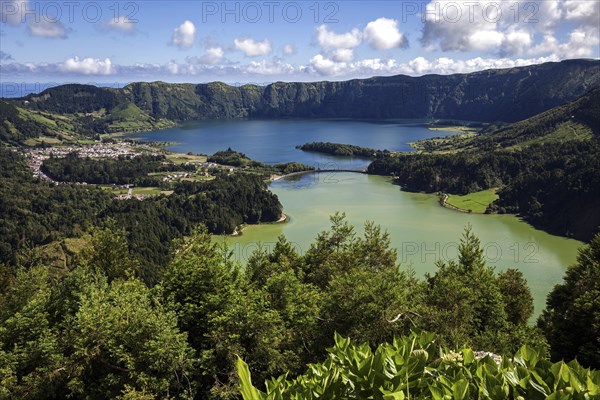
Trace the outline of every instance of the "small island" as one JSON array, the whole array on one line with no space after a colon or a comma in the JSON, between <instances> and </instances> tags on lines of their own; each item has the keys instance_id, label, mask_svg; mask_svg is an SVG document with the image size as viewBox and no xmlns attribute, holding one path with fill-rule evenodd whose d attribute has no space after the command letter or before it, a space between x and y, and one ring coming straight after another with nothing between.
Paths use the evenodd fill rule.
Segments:
<instances>
[{"instance_id":1,"label":"small island","mask_svg":"<svg viewBox=\"0 0 600 400\"><path fill-rule=\"evenodd\" d=\"M347 144L334 143L328 142L312 142L295 147L298 149L305 151L324 153L337 156L358 157L368 158L370 159L375 158L380 154L391 153L387 150L380 150Z\"/></svg>"},{"instance_id":2,"label":"small island","mask_svg":"<svg viewBox=\"0 0 600 400\"><path fill-rule=\"evenodd\" d=\"M243 153L228 148L227 150L217 152L206 159L210 162L239 168L245 171L252 171L261 173L280 174L286 175L294 173L315 171L314 167L297 162L280 163L272 165L253 160L248 157Z\"/></svg>"}]
</instances>

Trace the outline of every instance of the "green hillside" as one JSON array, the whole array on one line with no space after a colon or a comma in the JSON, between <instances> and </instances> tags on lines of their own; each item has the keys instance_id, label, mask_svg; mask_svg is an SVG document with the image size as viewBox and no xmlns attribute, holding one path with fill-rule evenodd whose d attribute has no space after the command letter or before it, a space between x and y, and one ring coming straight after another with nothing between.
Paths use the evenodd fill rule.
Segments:
<instances>
[{"instance_id":1,"label":"green hillside","mask_svg":"<svg viewBox=\"0 0 600 400\"><path fill-rule=\"evenodd\" d=\"M561 106L553 108L542 113L521 121L511 124L505 124L501 127L493 125L481 130L477 136L472 134L466 135L462 134L440 138L429 139L418 142L415 146L422 151L435 153L452 152L477 149L482 150L490 150L499 149L518 150L534 144L555 144L570 141L584 141L600 134L600 86L596 86L582 96Z\"/></svg>"},{"instance_id":2,"label":"green hillside","mask_svg":"<svg viewBox=\"0 0 600 400\"><path fill-rule=\"evenodd\" d=\"M382 154L367 168L370 173L396 176L397 181L406 191L442 192L452 195L465 195L497 188L499 198L486 211L519 214L535 226L556 234L589 241L600 225L600 116L600 86L575 100L525 120L494 130L473 135L459 135L441 139L432 139L419 142L420 154Z\"/></svg>"},{"instance_id":3,"label":"green hillside","mask_svg":"<svg viewBox=\"0 0 600 400\"><path fill-rule=\"evenodd\" d=\"M80 132L88 136L106 133L162 128L186 120L246 118L290 118L441 119L515 122L528 118L573 100L600 84L600 60L569 60L561 62L498 70L490 70L466 74L411 77L403 75L337 82L277 83L266 86L247 85L231 86L218 82L203 84L173 84L161 82L133 83L121 89L103 88L87 85L70 84L51 88L40 93L9 101L13 105L30 110L52 114L69 115ZM589 123L593 115L581 115L577 121ZM521 134L506 133L507 137Z\"/></svg>"}]
</instances>

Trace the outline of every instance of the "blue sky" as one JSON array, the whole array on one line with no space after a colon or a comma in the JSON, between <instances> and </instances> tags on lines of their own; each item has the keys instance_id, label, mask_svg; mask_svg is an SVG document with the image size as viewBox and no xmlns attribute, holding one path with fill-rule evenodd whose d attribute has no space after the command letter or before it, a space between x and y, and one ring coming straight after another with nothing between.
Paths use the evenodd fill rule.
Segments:
<instances>
[{"instance_id":1,"label":"blue sky","mask_svg":"<svg viewBox=\"0 0 600 400\"><path fill-rule=\"evenodd\" d=\"M292 81L338 80L383 75L469 72L483 69L509 67L573 58L598 58L600 54L600 2L593 0L577 1L567 0L523 1L501 0L469 1L434 0L424 1L170 1L158 0L136 1L68 1L0 0L0 61L2 82L68 82L101 83L163 80L171 82L203 82L219 80L231 83Z\"/></svg>"}]
</instances>

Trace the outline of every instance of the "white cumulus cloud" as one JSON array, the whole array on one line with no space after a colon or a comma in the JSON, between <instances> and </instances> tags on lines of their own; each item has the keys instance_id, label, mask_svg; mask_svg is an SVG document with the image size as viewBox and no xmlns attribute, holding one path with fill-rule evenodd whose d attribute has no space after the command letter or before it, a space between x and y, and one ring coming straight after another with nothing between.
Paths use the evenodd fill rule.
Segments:
<instances>
[{"instance_id":1,"label":"white cumulus cloud","mask_svg":"<svg viewBox=\"0 0 600 400\"><path fill-rule=\"evenodd\" d=\"M290 43L286 44L282 47L282 53L285 55L292 55L296 53L296 49L294 45Z\"/></svg>"},{"instance_id":2,"label":"white cumulus cloud","mask_svg":"<svg viewBox=\"0 0 600 400\"><path fill-rule=\"evenodd\" d=\"M196 38L196 34L197 30L194 24L190 21L186 19L179 27L175 28L172 35L171 44L180 48L181 49L186 49L192 47L194 43Z\"/></svg>"},{"instance_id":3,"label":"white cumulus cloud","mask_svg":"<svg viewBox=\"0 0 600 400\"><path fill-rule=\"evenodd\" d=\"M595 51L597 51L600 44L600 37L598 29L588 28L579 28L574 30L570 33L569 38L566 42L560 43L553 35L549 34L545 36L542 42L530 50L530 54L540 54L549 53L554 55L561 59L588 57L593 55Z\"/></svg>"},{"instance_id":4,"label":"white cumulus cloud","mask_svg":"<svg viewBox=\"0 0 600 400\"><path fill-rule=\"evenodd\" d=\"M316 28L317 33L316 38L318 45L325 49L338 49L342 48L347 49L356 47L362 42L362 33L356 28L349 32L338 34L329 30L326 25L321 25Z\"/></svg>"},{"instance_id":5,"label":"white cumulus cloud","mask_svg":"<svg viewBox=\"0 0 600 400\"><path fill-rule=\"evenodd\" d=\"M399 47L405 47L409 44L403 33L401 33L398 26L399 24L397 20L385 18L379 18L368 23L364 31L364 38L373 48L381 50L386 50Z\"/></svg>"},{"instance_id":6,"label":"white cumulus cloud","mask_svg":"<svg viewBox=\"0 0 600 400\"><path fill-rule=\"evenodd\" d=\"M261 42L256 41L250 38L235 38L234 43L236 48L241 51L248 57L252 57L268 55L272 50L270 41L266 38Z\"/></svg>"},{"instance_id":7,"label":"white cumulus cloud","mask_svg":"<svg viewBox=\"0 0 600 400\"><path fill-rule=\"evenodd\" d=\"M438 47L443 51L475 51L493 52L498 51L505 36L500 28L501 15L509 18L508 10L502 12L502 6L507 7L507 2L503 0L499 1L457 2L450 0L435 0L427 4L424 19L423 35L421 41L426 48L433 49Z\"/></svg>"},{"instance_id":8,"label":"white cumulus cloud","mask_svg":"<svg viewBox=\"0 0 600 400\"><path fill-rule=\"evenodd\" d=\"M596 0L589 0L585 1L579 0L566 0L565 5L566 13L565 18L568 20L574 20L582 22L589 26L597 29L600 25L600 2Z\"/></svg>"},{"instance_id":9,"label":"white cumulus cloud","mask_svg":"<svg viewBox=\"0 0 600 400\"><path fill-rule=\"evenodd\" d=\"M249 74L263 75L267 76L272 75L282 75L294 73L296 70L292 65L279 60L280 61L271 61L263 60L259 62L253 60L245 66L241 67L243 72Z\"/></svg>"},{"instance_id":10,"label":"white cumulus cloud","mask_svg":"<svg viewBox=\"0 0 600 400\"><path fill-rule=\"evenodd\" d=\"M211 47L207 49L205 54L199 58L200 63L206 64L213 65L219 64L224 58L224 50L220 47Z\"/></svg>"},{"instance_id":11,"label":"white cumulus cloud","mask_svg":"<svg viewBox=\"0 0 600 400\"><path fill-rule=\"evenodd\" d=\"M86 75L110 75L115 73L116 71L109 58L102 60L94 58L86 58L80 59L78 56L66 59L58 68L61 72L68 72Z\"/></svg>"},{"instance_id":12,"label":"white cumulus cloud","mask_svg":"<svg viewBox=\"0 0 600 400\"><path fill-rule=\"evenodd\" d=\"M528 54L544 54L560 59L592 56L597 53L600 33L600 2L596 0L536 0L529 2L514 2L510 0L484 0L472 2L457 2L453 0L431 0L426 6L423 16L424 24L421 42L425 49L432 50L470 52L474 51L506 57ZM570 26L575 23L567 39L559 39L562 35L565 26Z\"/></svg>"},{"instance_id":13,"label":"white cumulus cloud","mask_svg":"<svg viewBox=\"0 0 600 400\"><path fill-rule=\"evenodd\" d=\"M44 18L40 18L37 22L35 20L29 21L27 27L30 35L35 36L54 39L58 38L63 39L67 37L65 28L63 24L59 21L51 21Z\"/></svg>"},{"instance_id":14,"label":"white cumulus cloud","mask_svg":"<svg viewBox=\"0 0 600 400\"><path fill-rule=\"evenodd\" d=\"M334 76L340 74L347 67L347 63L339 63L327 58L320 54L318 54L309 61L311 66L318 74L328 76Z\"/></svg>"},{"instance_id":15,"label":"white cumulus cloud","mask_svg":"<svg viewBox=\"0 0 600 400\"><path fill-rule=\"evenodd\" d=\"M353 49L337 49L332 51L332 59L337 62L349 62L353 60L354 58L354 53Z\"/></svg>"},{"instance_id":16,"label":"white cumulus cloud","mask_svg":"<svg viewBox=\"0 0 600 400\"><path fill-rule=\"evenodd\" d=\"M526 52L526 50L530 48L533 42L533 37L529 32L522 30L515 30L507 33L504 37L502 45L502 53L510 55L520 55Z\"/></svg>"},{"instance_id":17,"label":"white cumulus cloud","mask_svg":"<svg viewBox=\"0 0 600 400\"><path fill-rule=\"evenodd\" d=\"M126 16L120 16L117 18L111 18L106 24L106 28L124 33L130 33L134 31L135 27L135 22L130 19Z\"/></svg>"}]
</instances>

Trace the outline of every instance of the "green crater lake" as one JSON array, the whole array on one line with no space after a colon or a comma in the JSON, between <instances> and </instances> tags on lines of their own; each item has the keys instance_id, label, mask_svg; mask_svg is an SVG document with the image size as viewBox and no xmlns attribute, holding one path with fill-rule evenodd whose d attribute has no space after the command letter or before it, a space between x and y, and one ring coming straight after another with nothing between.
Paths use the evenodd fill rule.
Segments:
<instances>
[{"instance_id":1,"label":"green crater lake","mask_svg":"<svg viewBox=\"0 0 600 400\"><path fill-rule=\"evenodd\" d=\"M243 264L259 244L272 248L279 234L284 234L303 254L321 230L329 229L329 216L338 211L346 213L348 221L362 234L362 226L366 220L372 220L390 233L391 242L398 252L398 261L403 269L412 268L419 277L435 271L435 261L456 259L458 244L466 224L470 223L485 249L487 262L499 271L509 268L517 268L524 273L534 297L535 316L545 308L545 298L554 285L560 283L567 266L576 260L577 250L583 243L573 240L550 235L531 226L513 215L481 215L461 213L440 207L436 196L403 192L387 178L356 173L325 172L298 176L273 182L270 187L279 198L289 219L287 223L245 227L242 236L223 238L229 243L235 258ZM130 135L143 141L160 141L177 142L169 149L184 153L191 152L209 154L229 147L245 153L251 158L267 163L298 161L323 169L364 169L369 163L367 159L334 157L329 155L299 151L294 146L313 141L328 141L396 151L410 151L409 142L453 133L428 130L422 121L285 120L235 120L231 121L202 121L167 130Z\"/></svg>"},{"instance_id":2,"label":"green crater lake","mask_svg":"<svg viewBox=\"0 0 600 400\"><path fill-rule=\"evenodd\" d=\"M244 264L252 252L260 245L273 248L279 234L284 234L300 253L304 253L320 231L330 228L329 217L337 211L345 212L349 222L357 228L357 233L361 234L364 221L371 220L389 232L392 246L397 248L399 263L403 269L412 268L419 277L436 271L435 263L437 259L448 260L457 259L457 248L465 225L471 224L476 235L480 238L488 264L494 266L497 272L509 268L516 268L522 271L532 291L536 316L544 309L546 296L555 284L561 282L566 267L574 262L581 242L551 235L536 229L512 215L494 215L466 214L441 207L435 195L403 192L387 178L357 173L334 172L314 173L273 182L270 187L279 198L289 219L287 223L247 226L240 237L224 237L234 254L235 259Z\"/></svg>"}]
</instances>

